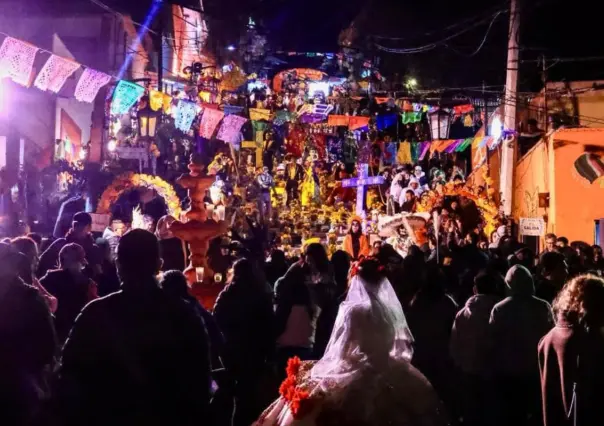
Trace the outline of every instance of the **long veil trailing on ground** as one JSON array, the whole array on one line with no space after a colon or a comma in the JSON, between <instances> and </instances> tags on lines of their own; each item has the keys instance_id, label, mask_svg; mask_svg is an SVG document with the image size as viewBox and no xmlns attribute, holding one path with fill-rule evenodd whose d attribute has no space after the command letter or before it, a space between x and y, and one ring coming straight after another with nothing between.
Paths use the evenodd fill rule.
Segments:
<instances>
[{"instance_id":1,"label":"long veil trailing on ground","mask_svg":"<svg viewBox=\"0 0 604 426\"><path fill-rule=\"evenodd\" d=\"M346 300L341 304L331 336L324 355L311 369L311 378L320 381L326 379L332 383L336 382L341 385L348 383L357 372L367 365L390 360L409 361L413 353L413 338L400 303L388 279L383 277L378 283L368 283L357 275L352 278Z\"/></svg>"}]
</instances>

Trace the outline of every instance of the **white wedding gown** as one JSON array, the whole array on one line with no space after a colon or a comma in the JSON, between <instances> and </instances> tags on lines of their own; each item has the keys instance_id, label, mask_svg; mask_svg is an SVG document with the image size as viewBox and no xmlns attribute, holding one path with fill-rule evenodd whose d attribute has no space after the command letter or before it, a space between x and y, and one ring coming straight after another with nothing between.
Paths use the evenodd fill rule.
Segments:
<instances>
[{"instance_id":1,"label":"white wedding gown","mask_svg":"<svg viewBox=\"0 0 604 426\"><path fill-rule=\"evenodd\" d=\"M357 276L352 279L347 298L341 305L327 349L322 359L316 362L297 363L293 360L288 367L288 378L280 390L282 396L269 406L253 426L444 426L448 424L441 403L433 388L424 376L409 363L412 353L412 337L407 325L400 303L387 279L383 279L378 283L367 283Z\"/></svg>"}]
</instances>

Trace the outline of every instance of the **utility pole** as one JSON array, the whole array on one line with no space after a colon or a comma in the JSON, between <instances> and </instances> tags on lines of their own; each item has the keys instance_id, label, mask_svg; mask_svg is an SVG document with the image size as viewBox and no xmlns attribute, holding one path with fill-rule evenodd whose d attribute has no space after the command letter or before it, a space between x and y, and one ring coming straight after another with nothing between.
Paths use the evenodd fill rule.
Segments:
<instances>
[{"instance_id":1,"label":"utility pole","mask_svg":"<svg viewBox=\"0 0 604 426\"><path fill-rule=\"evenodd\" d=\"M518 72L519 60L519 49L518 45L519 37L519 23L520 13L518 4L520 0L511 0L508 46L507 69L504 106L504 129L509 132L516 132L517 98ZM502 146L501 155L500 188L504 216L510 216L512 212L513 187L516 135L503 141Z\"/></svg>"},{"instance_id":2,"label":"utility pole","mask_svg":"<svg viewBox=\"0 0 604 426\"><path fill-rule=\"evenodd\" d=\"M543 107L544 115L544 124L543 128L547 135L549 120L548 116L547 95L547 71L546 60L545 55L542 55L542 77L543 91L543 95L544 109Z\"/></svg>"},{"instance_id":3,"label":"utility pole","mask_svg":"<svg viewBox=\"0 0 604 426\"><path fill-rule=\"evenodd\" d=\"M485 81L483 81L482 86L482 90L484 106L483 112L484 114L484 124L483 122L484 130L484 137L489 136L489 128L488 107L488 102L486 92L486 88Z\"/></svg>"},{"instance_id":4,"label":"utility pole","mask_svg":"<svg viewBox=\"0 0 604 426\"><path fill-rule=\"evenodd\" d=\"M159 92L163 92L163 73L164 69L163 56L163 42L164 14L164 10L163 3L159 4L160 9L158 13L157 40L155 45L158 45L157 76L157 89Z\"/></svg>"}]
</instances>

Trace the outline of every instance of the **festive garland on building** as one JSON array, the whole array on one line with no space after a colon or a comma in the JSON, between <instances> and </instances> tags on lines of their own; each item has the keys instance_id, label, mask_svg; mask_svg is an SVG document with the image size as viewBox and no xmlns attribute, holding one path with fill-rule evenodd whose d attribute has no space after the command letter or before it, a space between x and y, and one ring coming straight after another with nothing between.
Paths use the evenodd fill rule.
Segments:
<instances>
[{"instance_id":1,"label":"festive garland on building","mask_svg":"<svg viewBox=\"0 0 604 426\"><path fill-rule=\"evenodd\" d=\"M111 213L111 206L115 204L122 193L128 190L143 187L153 189L167 202L168 214L178 219L180 218L181 210L180 200L172 186L167 182L157 176L129 172L118 176L104 191L98 204L97 213L102 214L107 214Z\"/></svg>"}]
</instances>

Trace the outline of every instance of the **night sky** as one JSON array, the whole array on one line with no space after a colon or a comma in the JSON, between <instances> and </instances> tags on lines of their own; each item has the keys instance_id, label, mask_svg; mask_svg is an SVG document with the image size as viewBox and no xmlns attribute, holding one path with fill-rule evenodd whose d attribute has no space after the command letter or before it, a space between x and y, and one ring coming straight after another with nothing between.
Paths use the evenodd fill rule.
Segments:
<instances>
[{"instance_id":1,"label":"night sky","mask_svg":"<svg viewBox=\"0 0 604 426\"><path fill-rule=\"evenodd\" d=\"M509 8L509 1L491 0L454 2L441 0L307 0L204 0L205 9L220 29L221 36L226 39L235 38L238 30L237 20L244 22L249 15L257 16L267 32L272 46L277 49L303 51L337 51L337 35L356 18L360 31L359 43L367 48L376 37L396 37L402 40L376 39L383 45L393 48L414 48L440 42L446 37L466 28L465 21L475 22L481 18L485 19L484 23L433 49L422 53L402 55L368 51L370 55L379 54L383 74L414 75L425 88L479 86L485 84L495 86L504 84L508 24L509 14L503 13L495 20L484 45L475 55L467 56L479 46L485 35L489 22L488 18L496 11ZM520 44L521 48L521 59L532 60L545 54L547 58L569 57L604 56L604 48L601 17L604 11L604 2L589 2L585 0L521 0L522 16ZM604 60L556 64L548 70L551 81L604 79ZM49 2L45 0L32 0L21 4L28 8L57 13L64 8L99 10L90 0L67 0L60 2ZM143 20L152 0L101 0L118 11L131 13L137 20ZM520 76L521 90L540 90L540 67L535 63L522 63ZM199 5L197 0L177 0L181 4Z\"/></svg>"}]
</instances>

